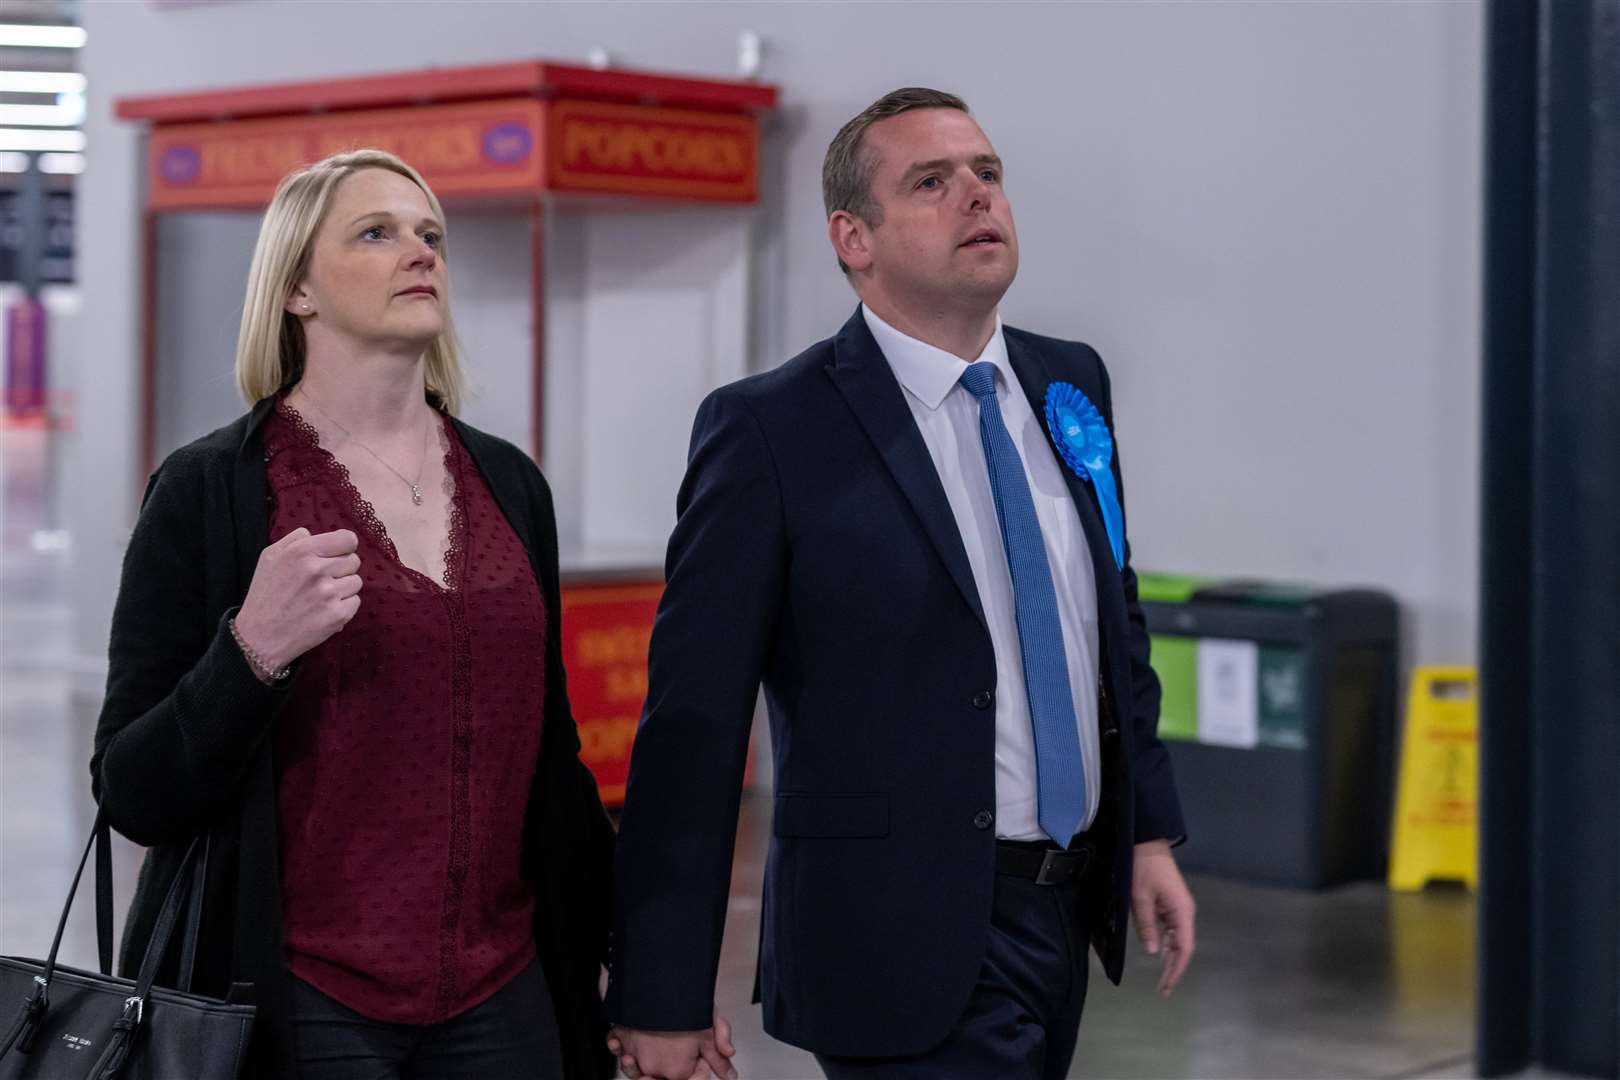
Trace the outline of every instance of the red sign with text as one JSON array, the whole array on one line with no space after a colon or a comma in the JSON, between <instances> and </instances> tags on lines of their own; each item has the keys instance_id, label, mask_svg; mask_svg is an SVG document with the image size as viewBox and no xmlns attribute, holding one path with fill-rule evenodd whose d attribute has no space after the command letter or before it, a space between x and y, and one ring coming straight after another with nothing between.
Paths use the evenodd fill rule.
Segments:
<instances>
[{"instance_id":1,"label":"red sign with text","mask_svg":"<svg viewBox=\"0 0 1620 1080\"><path fill-rule=\"evenodd\" d=\"M628 774L630 753L647 690L648 645L663 584L633 584L563 587L561 599L564 630L562 644L569 695L582 746L581 756L596 778L605 805L622 806Z\"/></svg>"},{"instance_id":2,"label":"red sign with text","mask_svg":"<svg viewBox=\"0 0 1620 1080\"><path fill-rule=\"evenodd\" d=\"M254 120L157 125L151 131L148 158L148 205L155 210L264 207L280 181L290 171L343 150L372 146L395 153L419 170L440 197L539 193L549 190L753 204L758 198L758 123L752 115L597 102L516 100L296 115Z\"/></svg>"},{"instance_id":3,"label":"red sign with text","mask_svg":"<svg viewBox=\"0 0 1620 1080\"><path fill-rule=\"evenodd\" d=\"M297 115L258 120L156 126L151 132L148 157L149 207L159 209L265 206L282 178L292 170L343 150L370 147L393 152L418 169L440 197L539 192L544 177L542 158L543 102L527 99L466 104L351 111L326 115Z\"/></svg>"},{"instance_id":4,"label":"red sign with text","mask_svg":"<svg viewBox=\"0 0 1620 1080\"><path fill-rule=\"evenodd\" d=\"M674 109L583 101L556 101L550 106L548 145L548 185L552 190L626 194L744 203L757 201L757 122L752 115Z\"/></svg>"}]
</instances>

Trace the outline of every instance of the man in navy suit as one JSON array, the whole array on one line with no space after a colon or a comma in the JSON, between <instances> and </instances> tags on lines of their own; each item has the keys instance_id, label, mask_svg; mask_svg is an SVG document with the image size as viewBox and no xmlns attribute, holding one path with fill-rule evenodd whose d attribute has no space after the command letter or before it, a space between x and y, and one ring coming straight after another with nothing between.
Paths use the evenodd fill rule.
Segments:
<instances>
[{"instance_id":1,"label":"man in navy suit","mask_svg":"<svg viewBox=\"0 0 1620 1080\"><path fill-rule=\"evenodd\" d=\"M861 305L842 330L777 369L716 390L698 411L650 651L650 688L636 742L618 845L617 934L607 1009L629 1076L734 1076L725 1027L711 1013L745 758L757 691L764 685L775 761L773 833L765 876L757 994L771 1035L814 1052L828 1077L1056 1078L1066 1075L1075 1048L1092 947L1112 980L1120 979L1127 912L1148 952L1164 954L1161 994L1176 986L1194 950L1194 904L1170 851L1185 835L1167 753L1156 734L1159 695L1124 535L1118 455L1111 453L1112 404L1107 373L1092 348L1001 326L997 305L1017 273L1018 243L998 156L958 97L915 87L888 94L845 125L828 149L823 177L831 243ZM1049 392L1070 410L1047 425Z\"/></svg>"}]
</instances>

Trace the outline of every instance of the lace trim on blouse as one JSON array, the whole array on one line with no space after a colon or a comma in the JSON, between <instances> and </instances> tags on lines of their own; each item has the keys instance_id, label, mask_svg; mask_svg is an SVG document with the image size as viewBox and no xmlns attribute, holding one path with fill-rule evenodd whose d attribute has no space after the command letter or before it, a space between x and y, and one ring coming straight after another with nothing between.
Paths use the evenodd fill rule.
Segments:
<instances>
[{"instance_id":1,"label":"lace trim on blouse","mask_svg":"<svg viewBox=\"0 0 1620 1080\"><path fill-rule=\"evenodd\" d=\"M444 578L442 582L404 563L386 527L372 505L357 488L346 465L321 443L319 433L283 395L275 407L300 439L304 448L313 452L313 458L293 462L288 475L293 482L305 482L325 470L332 474L359 522L405 571L425 580L441 591L457 591L464 579L467 522L463 486L458 482L459 442L447 428L447 422L436 413L438 439L443 450L444 489L450 497L449 527L443 554ZM267 446L267 459L290 447L277 442Z\"/></svg>"}]
</instances>

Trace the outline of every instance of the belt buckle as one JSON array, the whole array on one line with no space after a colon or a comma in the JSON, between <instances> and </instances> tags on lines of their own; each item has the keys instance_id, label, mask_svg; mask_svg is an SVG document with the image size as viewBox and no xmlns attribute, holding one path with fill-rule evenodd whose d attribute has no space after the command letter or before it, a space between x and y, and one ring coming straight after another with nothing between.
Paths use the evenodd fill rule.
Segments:
<instances>
[{"instance_id":1,"label":"belt buckle","mask_svg":"<svg viewBox=\"0 0 1620 1080\"><path fill-rule=\"evenodd\" d=\"M1035 878L1036 884L1044 886L1063 883L1073 877L1072 873L1063 876L1059 876L1062 871L1069 869L1068 863L1060 860L1060 857L1069 855L1069 852L1062 850L1048 850L1044 854L1041 866Z\"/></svg>"}]
</instances>

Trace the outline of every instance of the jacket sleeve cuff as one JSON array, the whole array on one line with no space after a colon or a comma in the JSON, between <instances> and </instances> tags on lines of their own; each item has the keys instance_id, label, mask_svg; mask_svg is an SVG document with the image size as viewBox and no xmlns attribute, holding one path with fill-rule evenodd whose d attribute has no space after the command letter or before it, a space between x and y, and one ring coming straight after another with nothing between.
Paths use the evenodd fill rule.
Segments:
<instances>
[{"instance_id":1,"label":"jacket sleeve cuff","mask_svg":"<svg viewBox=\"0 0 1620 1080\"><path fill-rule=\"evenodd\" d=\"M1184 843L1187 837L1180 804L1175 788L1168 751L1161 745L1137 762L1133 785L1135 794L1133 842L1138 844L1156 840L1166 840L1174 847Z\"/></svg>"},{"instance_id":2,"label":"jacket sleeve cuff","mask_svg":"<svg viewBox=\"0 0 1620 1080\"><path fill-rule=\"evenodd\" d=\"M207 652L177 688L176 703L180 723L186 737L204 759L241 762L250 757L277 712L285 704L296 678L298 662L292 663L292 676L271 686L257 676L231 633L230 622L240 609L232 608L222 616Z\"/></svg>"}]
</instances>

